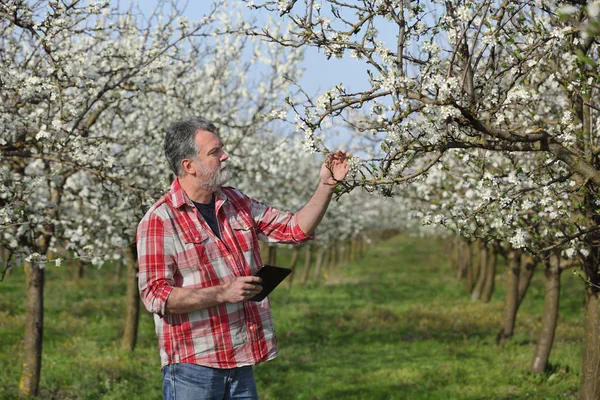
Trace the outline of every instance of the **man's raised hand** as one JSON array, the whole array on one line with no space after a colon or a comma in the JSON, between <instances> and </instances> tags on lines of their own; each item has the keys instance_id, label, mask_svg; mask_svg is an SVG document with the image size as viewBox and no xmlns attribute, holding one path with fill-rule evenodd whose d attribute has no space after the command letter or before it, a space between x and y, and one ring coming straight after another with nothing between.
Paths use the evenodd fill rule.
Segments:
<instances>
[{"instance_id":1,"label":"man's raised hand","mask_svg":"<svg viewBox=\"0 0 600 400\"><path fill-rule=\"evenodd\" d=\"M349 155L343 150L339 150L329 154L326 160L321 167L320 176L321 182L327 185L336 186L340 181L344 180L349 170L348 162Z\"/></svg>"}]
</instances>

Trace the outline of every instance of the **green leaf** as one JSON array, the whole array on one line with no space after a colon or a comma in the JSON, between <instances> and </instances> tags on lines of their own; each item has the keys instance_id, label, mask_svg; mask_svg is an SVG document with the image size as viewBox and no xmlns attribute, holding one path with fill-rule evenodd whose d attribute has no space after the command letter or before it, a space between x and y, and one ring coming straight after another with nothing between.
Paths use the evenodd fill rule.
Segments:
<instances>
[{"instance_id":1,"label":"green leaf","mask_svg":"<svg viewBox=\"0 0 600 400\"><path fill-rule=\"evenodd\" d=\"M597 63L593 60L590 58L579 49L575 50L578 60L584 63L592 66L595 67L597 66Z\"/></svg>"}]
</instances>

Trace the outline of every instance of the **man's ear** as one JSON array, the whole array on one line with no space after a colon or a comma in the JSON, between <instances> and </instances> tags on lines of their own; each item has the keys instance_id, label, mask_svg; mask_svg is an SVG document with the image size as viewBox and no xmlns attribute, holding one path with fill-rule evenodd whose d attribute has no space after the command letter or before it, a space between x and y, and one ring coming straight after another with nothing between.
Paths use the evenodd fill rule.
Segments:
<instances>
[{"instance_id":1,"label":"man's ear","mask_svg":"<svg viewBox=\"0 0 600 400\"><path fill-rule=\"evenodd\" d=\"M187 174L191 175L195 175L196 171L192 160L188 159L183 159L181 162L181 164L183 171Z\"/></svg>"}]
</instances>

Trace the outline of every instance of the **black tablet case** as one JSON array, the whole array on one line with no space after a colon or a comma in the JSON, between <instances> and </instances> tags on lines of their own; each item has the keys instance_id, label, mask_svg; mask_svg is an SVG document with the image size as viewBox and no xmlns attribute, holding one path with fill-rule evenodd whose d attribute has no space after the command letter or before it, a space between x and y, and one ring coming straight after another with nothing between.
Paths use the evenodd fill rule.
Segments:
<instances>
[{"instance_id":1,"label":"black tablet case","mask_svg":"<svg viewBox=\"0 0 600 400\"><path fill-rule=\"evenodd\" d=\"M269 265L263 265L254 275L259 277L263 280L260 284L262 288L261 292L249 300L254 301L261 301L293 271L289 268L281 267Z\"/></svg>"}]
</instances>

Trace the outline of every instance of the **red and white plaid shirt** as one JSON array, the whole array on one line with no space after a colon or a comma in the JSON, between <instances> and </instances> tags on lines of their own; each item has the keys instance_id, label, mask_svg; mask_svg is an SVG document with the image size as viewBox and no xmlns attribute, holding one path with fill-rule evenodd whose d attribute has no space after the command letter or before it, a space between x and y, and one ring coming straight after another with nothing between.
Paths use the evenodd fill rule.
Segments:
<instances>
[{"instance_id":1,"label":"red and white plaid shirt","mask_svg":"<svg viewBox=\"0 0 600 400\"><path fill-rule=\"evenodd\" d=\"M237 276L247 276L256 272L262 264L258 242L259 238L270 242L299 243L312 239L299 228L295 214L279 211L252 199L232 187L221 188L215 194L215 205L221 240L215 235L181 187L176 178L169 192L150 208L138 226L137 239L139 270L139 289L143 303L154 316L162 366L175 363L190 363L217 368L231 368L252 365L274 358L278 352L268 297L261 302L248 301L235 304L224 304L184 314L166 314L165 304L173 287L201 288L224 284Z\"/></svg>"}]
</instances>

